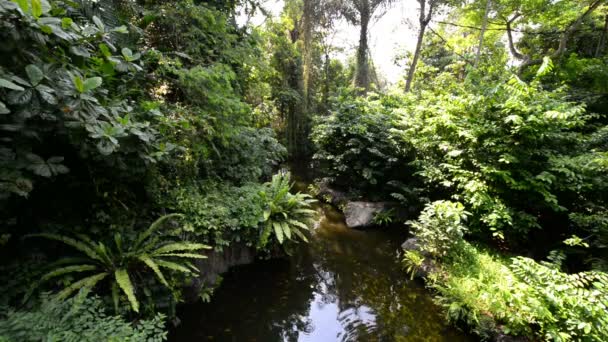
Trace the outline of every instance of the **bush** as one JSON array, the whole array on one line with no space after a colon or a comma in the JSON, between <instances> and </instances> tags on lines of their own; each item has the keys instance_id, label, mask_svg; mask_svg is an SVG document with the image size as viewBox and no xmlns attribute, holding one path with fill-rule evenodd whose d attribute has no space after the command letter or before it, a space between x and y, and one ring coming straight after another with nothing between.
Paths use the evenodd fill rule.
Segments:
<instances>
[{"instance_id":1,"label":"bush","mask_svg":"<svg viewBox=\"0 0 608 342\"><path fill-rule=\"evenodd\" d=\"M158 342L166 340L167 333L164 329L164 318L163 314L158 314L151 320L143 320L135 324L129 323L118 316L110 316L105 313L104 304L97 297L85 298L82 292L77 296L66 301L61 301L45 298L39 308L27 311L19 311L9 310L4 312L0 320L0 342L31 342L48 341L83 342L113 341L146 342Z\"/></svg>"},{"instance_id":2,"label":"bush","mask_svg":"<svg viewBox=\"0 0 608 342\"><path fill-rule=\"evenodd\" d=\"M347 187L355 187L362 190L373 190L373 194L382 191L390 180L406 180L409 174L403 171L403 167L408 161L408 155L410 151L396 144L391 133L397 118L393 113L391 108L384 106L380 97L359 98L346 94L338 99L338 104L329 116L320 117L314 128L311 137L317 149L313 158L323 166L325 172L334 179L335 183Z\"/></svg>"},{"instance_id":3,"label":"bush","mask_svg":"<svg viewBox=\"0 0 608 342\"><path fill-rule=\"evenodd\" d=\"M449 320L456 322L465 322L483 337L488 337L500 329L509 334L540 338L544 340L561 341L605 341L608 337L608 317L605 312L608 302L608 274L593 271L570 274L564 273L553 267L540 264L529 258L518 257L510 259L495 255L464 242L463 246L446 257L440 270L429 277L431 287L438 291L438 302L445 307Z\"/></svg>"},{"instance_id":4,"label":"bush","mask_svg":"<svg viewBox=\"0 0 608 342\"><path fill-rule=\"evenodd\" d=\"M445 257L454 247L459 245L464 241L463 237L467 229L464 223L469 213L464 210L464 206L460 203L447 201L435 201L425 206L417 221L410 221L408 222L411 227L411 231L418 240L423 251L427 252L432 256L436 258Z\"/></svg>"}]
</instances>

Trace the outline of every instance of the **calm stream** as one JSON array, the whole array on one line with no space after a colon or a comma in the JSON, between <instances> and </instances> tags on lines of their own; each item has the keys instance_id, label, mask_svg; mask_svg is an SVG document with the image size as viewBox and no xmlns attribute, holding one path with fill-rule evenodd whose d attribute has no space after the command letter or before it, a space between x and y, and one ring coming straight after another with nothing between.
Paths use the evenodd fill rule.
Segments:
<instances>
[{"instance_id":1,"label":"calm stream","mask_svg":"<svg viewBox=\"0 0 608 342\"><path fill-rule=\"evenodd\" d=\"M183 306L177 311L182 323L171 334L169 341L255 341L262 342L285 341L309 341L320 342L343 341L467 341L471 339L445 323L445 317L433 303L430 294L417 281L411 281L401 268L396 256L404 236L403 232L390 233L385 230L358 231L347 227L340 212L328 205L318 205L319 217L309 244L303 246L288 260L260 261L250 265L235 267L225 274L221 286L216 290L211 302ZM300 180L295 184L298 189L305 188L307 182Z\"/></svg>"}]
</instances>

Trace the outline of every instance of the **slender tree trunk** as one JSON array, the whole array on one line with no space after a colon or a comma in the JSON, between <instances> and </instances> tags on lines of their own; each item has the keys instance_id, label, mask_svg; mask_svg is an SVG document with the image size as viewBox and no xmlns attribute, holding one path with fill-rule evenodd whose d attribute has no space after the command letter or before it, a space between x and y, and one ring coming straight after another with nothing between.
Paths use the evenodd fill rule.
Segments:
<instances>
[{"instance_id":1,"label":"slender tree trunk","mask_svg":"<svg viewBox=\"0 0 608 342\"><path fill-rule=\"evenodd\" d=\"M485 32L487 28L489 12L491 7L491 0L487 0L486 2L486 6L481 28L480 33L479 42L476 56L474 64L474 67L477 68L479 64L481 53L483 46Z\"/></svg>"},{"instance_id":2,"label":"slender tree trunk","mask_svg":"<svg viewBox=\"0 0 608 342\"><path fill-rule=\"evenodd\" d=\"M405 91L410 92L413 81L417 64L419 59L423 40L426 29L426 24L421 24L419 32L416 46L413 58L410 67L408 71L408 75L406 81Z\"/></svg>"},{"instance_id":3,"label":"slender tree trunk","mask_svg":"<svg viewBox=\"0 0 608 342\"><path fill-rule=\"evenodd\" d=\"M312 86L311 78L312 70L312 52L313 18L313 6L314 8L313 0L304 0L303 5L303 15L302 19L303 29L303 41L304 45L303 52L304 57L303 64L303 100L302 104L304 113L307 114L309 110L310 100L310 94Z\"/></svg>"},{"instance_id":4,"label":"slender tree trunk","mask_svg":"<svg viewBox=\"0 0 608 342\"><path fill-rule=\"evenodd\" d=\"M605 17L604 29L603 30L595 52L595 57L600 57L605 48L605 45L608 34L608 13Z\"/></svg>"},{"instance_id":5,"label":"slender tree trunk","mask_svg":"<svg viewBox=\"0 0 608 342\"><path fill-rule=\"evenodd\" d=\"M324 59L325 59L324 64L324 75L325 73L324 81L323 96L322 100L323 106L323 112L326 113L329 107L329 99L330 77L330 62L329 53L326 49Z\"/></svg>"},{"instance_id":6,"label":"slender tree trunk","mask_svg":"<svg viewBox=\"0 0 608 342\"><path fill-rule=\"evenodd\" d=\"M363 93L366 93L369 89L370 84L369 75L369 65L367 56L368 52L368 42L367 38L368 32L368 26L370 19L369 7L368 4L362 8L360 14L360 34L359 45L357 51L357 67L355 81L355 86L363 88Z\"/></svg>"}]
</instances>

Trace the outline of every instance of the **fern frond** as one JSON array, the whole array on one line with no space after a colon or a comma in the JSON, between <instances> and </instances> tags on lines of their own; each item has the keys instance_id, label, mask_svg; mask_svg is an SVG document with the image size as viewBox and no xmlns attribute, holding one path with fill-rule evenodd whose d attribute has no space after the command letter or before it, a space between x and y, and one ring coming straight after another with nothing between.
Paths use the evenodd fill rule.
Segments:
<instances>
[{"instance_id":1,"label":"fern frond","mask_svg":"<svg viewBox=\"0 0 608 342\"><path fill-rule=\"evenodd\" d=\"M40 278L40 283L47 281L55 277L71 273L89 271L97 269L98 267L94 265L71 265L73 266L68 266L60 268L55 269L47 273Z\"/></svg>"},{"instance_id":2,"label":"fern frond","mask_svg":"<svg viewBox=\"0 0 608 342\"><path fill-rule=\"evenodd\" d=\"M141 234L139 236L135 243L134 247L137 249L154 231L160 227L163 223L172 218L183 217L184 215L176 213L172 213L174 214L170 214L162 216L152 223L148 229Z\"/></svg>"},{"instance_id":3,"label":"fern frond","mask_svg":"<svg viewBox=\"0 0 608 342\"><path fill-rule=\"evenodd\" d=\"M290 225L295 226L301 228L305 230L309 230L309 226L304 223L296 220L289 220L287 221Z\"/></svg>"},{"instance_id":4,"label":"fern frond","mask_svg":"<svg viewBox=\"0 0 608 342\"><path fill-rule=\"evenodd\" d=\"M272 222L272 225L276 236L279 243L282 244L283 242L283 230L281 224L278 222Z\"/></svg>"},{"instance_id":5,"label":"fern frond","mask_svg":"<svg viewBox=\"0 0 608 342\"><path fill-rule=\"evenodd\" d=\"M308 243L309 241L307 237L300 231L298 229L294 229L293 231L295 235L296 235L303 241Z\"/></svg>"},{"instance_id":6,"label":"fern frond","mask_svg":"<svg viewBox=\"0 0 608 342\"><path fill-rule=\"evenodd\" d=\"M138 259L145 263L148 267L152 269L161 283L167 287L169 288L170 287L164 276L160 270L158 266L150 256L146 255L142 255L138 257Z\"/></svg>"},{"instance_id":7,"label":"fern frond","mask_svg":"<svg viewBox=\"0 0 608 342\"><path fill-rule=\"evenodd\" d=\"M174 257L185 258L200 259L204 259L208 257L206 256L201 254L185 253L162 253L164 254L159 254L154 256L161 257Z\"/></svg>"},{"instance_id":8,"label":"fern frond","mask_svg":"<svg viewBox=\"0 0 608 342\"><path fill-rule=\"evenodd\" d=\"M281 222L281 226L284 234L287 239L291 240L291 229L287 222Z\"/></svg>"},{"instance_id":9,"label":"fern frond","mask_svg":"<svg viewBox=\"0 0 608 342\"><path fill-rule=\"evenodd\" d=\"M70 296L74 291L82 289L88 289L92 288L99 282L105 278L108 274L107 272L103 272L92 276L84 278L72 284L61 291L56 295L56 299L62 300Z\"/></svg>"},{"instance_id":10,"label":"fern frond","mask_svg":"<svg viewBox=\"0 0 608 342\"><path fill-rule=\"evenodd\" d=\"M92 259L97 260L103 263L105 263L103 259L94 249L89 246L85 242L79 241L73 238L61 235L48 233L42 233L38 234L31 234L26 237L41 237L52 240L58 241L73 247L78 250L85 254Z\"/></svg>"},{"instance_id":11,"label":"fern frond","mask_svg":"<svg viewBox=\"0 0 608 342\"><path fill-rule=\"evenodd\" d=\"M130 278L126 269L117 269L114 274L116 282L125 294L131 305L131 307L135 312L139 312L139 304L135 295L135 290Z\"/></svg>"},{"instance_id":12,"label":"fern frond","mask_svg":"<svg viewBox=\"0 0 608 342\"><path fill-rule=\"evenodd\" d=\"M180 242L176 243L170 243L160 247L151 254L154 256L166 253L169 253L179 251L194 251L204 249L210 249L211 247L207 245L198 243Z\"/></svg>"},{"instance_id":13,"label":"fern frond","mask_svg":"<svg viewBox=\"0 0 608 342\"><path fill-rule=\"evenodd\" d=\"M172 270L188 274L192 274L192 271L186 267L177 263L165 260L161 260L157 259L156 264L161 267L167 268Z\"/></svg>"}]
</instances>

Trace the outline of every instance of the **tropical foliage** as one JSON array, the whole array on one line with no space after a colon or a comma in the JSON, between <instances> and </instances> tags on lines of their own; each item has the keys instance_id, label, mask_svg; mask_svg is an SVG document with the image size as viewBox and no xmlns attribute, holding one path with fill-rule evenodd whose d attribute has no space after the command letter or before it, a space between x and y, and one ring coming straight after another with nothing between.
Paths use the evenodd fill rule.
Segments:
<instances>
[{"instance_id":1,"label":"tropical foliage","mask_svg":"<svg viewBox=\"0 0 608 342\"><path fill-rule=\"evenodd\" d=\"M158 233L164 222L179 215L165 215L158 219L145 230L135 236L125 235L117 232L113 237L113 244L107 246L102 242L95 242L86 235L80 235L73 237L47 233L31 235L61 242L77 250L85 256L85 260L69 258L58 261L57 266L41 278L39 282L43 283L57 277L63 277L77 273L91 273L73 282L67 286L56 295L56 299L65 299L76 291L83 290L89 291L104 279L110 278L113 300L116 312L119 305L119 289L128 300L133 311L139 312L139 302L136 295L136 287L131 279L141 279L141 275L135 275L138 264L147 266L155 275L160 283L168 288L172 287L161 269L165 269L187 274L193 274L199 270L185 260L190 259L198 259L206 257L196 252L210 247L204 244L187 242L172 242L167 234L162 235Z\"/></svg>"}]
</instances>

